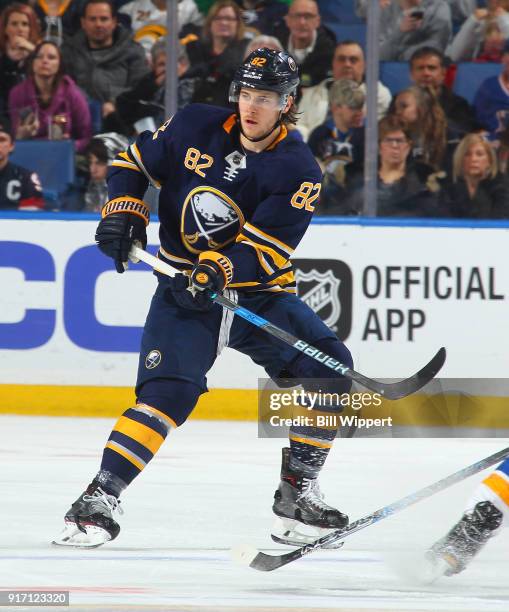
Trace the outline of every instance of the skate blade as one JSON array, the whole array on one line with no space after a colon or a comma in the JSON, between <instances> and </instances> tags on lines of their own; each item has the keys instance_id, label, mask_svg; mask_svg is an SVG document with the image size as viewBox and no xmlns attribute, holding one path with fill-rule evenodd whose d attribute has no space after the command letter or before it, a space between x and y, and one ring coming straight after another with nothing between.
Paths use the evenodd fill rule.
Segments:
<instances>
[{"instance_id":1,"label":"skate blade","mask_svg":"<svg viewBox=\"0 0 509 612\"><path fill-rule=\"evenodd\" d=\"M274 523L271 534L271 539L275 542L281 544L300 547L304 545L313 543L320 537L327 535L336 530L316 527L304 524L296 520L277 517ZM338 549L342 547L345 542L335 542L322 548L326 549Z\"/></svg>"},{"instance_id":2,"label":"skate blade","mask_svg":"<svg viewBox=\"0 0 509 612\"><path fill-rule=\"evenodd\" d=\"M427 554L419 570L419 578L422 583L427 584L431 584L435 582L443 576L450 576L456 573L454 561L452 557L448 558L448 556L436 556L429 554Z\"/></svg>"},{"instance_id":3,"label":"skate blade","mask_svg":"<svg viewBox=\"0 0 509 612\"><path fill-rule=\"evenodd\" d=\"M96 548L111 540L110 534L105 530L94 525L83 525L87 533L85 533L79 529L75 523L66 522L66 525L59 537L52 541L52 545L57 546L81 548Z\"/></svg>"}]
</instances>

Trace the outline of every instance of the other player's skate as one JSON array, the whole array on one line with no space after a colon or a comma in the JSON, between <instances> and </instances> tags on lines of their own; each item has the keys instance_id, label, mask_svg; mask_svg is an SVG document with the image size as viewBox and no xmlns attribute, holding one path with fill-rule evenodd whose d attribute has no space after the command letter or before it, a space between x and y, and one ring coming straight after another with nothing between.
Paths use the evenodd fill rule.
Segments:
<instances>
[{"instance_id":1,"label":"other player's skate","mask_svg":"<svg viewBox=\"0 0 509 612\"><path fill-rule=\"evenodd\" d=\"M478 503L472 510L464 514L457 524L443 538L436 542L426 554L426 558L429 565L428 569L429 575L425 577L427 581L433 581L443 575L450 576L458 573L464 570L468 564L479 552L502 524L503 514L489 500Z\"/></svg>"},{"instance_id":2,"label":"other player's skate","mask_svg":"<svg viewBox=\"0 0 509 612\"><path fill-rule=\"evenodd\" d=\"M333 530L344 528L348 523L348 517L344 514L324 502L317 480L305 476L290 469L290 448L282 448L281 482L274 495L273 511L277 516L272 531L271 536L274 541L279 543L298 546L312 542ZM341 547L343 543L339 542L330 547L337 548Z\"/></svg>"},{"instance_id":3,"label":"other player's skate","mask_svg":"<svg viewBox=\"0 0 509 612\"><path fill-rule=\"evenodd\" d=\"M87 489L73 504L64 517L65 525L63 532L53 541L53 545L89 548L97 547L116 538L120 531L120 527L113 517L114 512L122 515L123 511L120 507L120 502L115 496L105 493L94 481Z\"/></svg>"}]
</instances>

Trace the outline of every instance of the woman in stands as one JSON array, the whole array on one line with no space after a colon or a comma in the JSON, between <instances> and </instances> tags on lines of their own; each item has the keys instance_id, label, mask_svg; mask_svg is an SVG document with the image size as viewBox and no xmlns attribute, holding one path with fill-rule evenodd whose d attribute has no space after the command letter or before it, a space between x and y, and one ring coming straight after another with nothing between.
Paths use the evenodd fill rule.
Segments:
<instances>
[{"instance_id":1,"label":"woman in stands","mask_svg":"<svg viewBox=\"0 0 509 612\"><path fill-rule=\"evenodd\" d=\"M438 208L438 200L434 191L437 185L434 174L424 167L419 168L411 159L412 142L411 135L405 124L392 114L379 121L379 163L377 193L377 216L406 217L433 217L442 216ZM327 213L341 215L362 214L364 195L364 178L362 170L346 184L350 196L338 202L336 208L329 209Z\"/></svg>"},{"instance_id":2,"label":"woman in stands","mask_svg":"<svg viewBox=\"0 0 509 612\"><path fill-rule=\"evenodd\" d=\"M394 114L400 121L404 123L411 135L413 146L411 153L414 161L420 163L425 164L435 170L449 169L452 152L450 144L457 144L458 139L448 132L446 117L443 110L433 92L428 88L424 88L414 85L398 93L393 100L389 110L389 114Z\"/></svg>"},{"instance_id":3,"label":"woman in stands","mask_svg":"<svg viewBox=\"0 0 509 612\"><path fill-rule=\"evenodd\" d=\"M446 53L453 62L468 61L492 61L499 62L503 44L497 40L503 41L509 37L509 0L488 0L485 8L477 8L464 23L456 35Z\"/></svg>"},{"instance_id":4,"label":"woman in stands","mask_svg":"<svg viewBox=\"0 0 509 612\"><path fill-rule=\"evenodd\" d=\"M463 218L492 219L509 219L509 183L507 177L498 172L497 157L492 145L479 134L470 134L464 137L456 149L453 159L453 174L452 179L443 189L441 194L442 208L448 216Z\"/></svg>"},{"instance_id":5,"label":"woman in stands","mask_svg":"<svg viewBox=\"0 0 509 612\"><path fill-rule=\"evenodd\" d=\"M0 16L0 115L6 110L9 93L11 89L25 78L26 64L27 58L34 49L40 38L40 26L35 13L31 7L25 4L13 3L6 7Z\"/></svg>"},{"instance_id":6,"label":"woman in stands","mask_svg":"<svg viewBox=\"0 0 509 612\"><path fill-rule=\"evenodd\" d=\"M249 40L245 36L245 28L240 7L234 0L218 0L210 8L206 18L200 39L188 40L186 47L192 68L199 70L203 77L195 92L193 101L224 106L229 106L228 101L229 86L236 68L242 63Z\"/></svg>"},{"instance_id":7,"label":"woman in stands","mask_svg":"<svg viewBox=\"0 0 509 612\"><path fill-rule=\"evenodd\" d=\"M92 134L90 114L86 98L71 78L63 73L62 59L59 48L54 42L42 41L35 49L28 68L28 78L11 90L9 97L9 110L17 139L49 139L53 140L70 139L75 140L76 152L82 152L86 147Z\"/></svg>"}]
</instances>

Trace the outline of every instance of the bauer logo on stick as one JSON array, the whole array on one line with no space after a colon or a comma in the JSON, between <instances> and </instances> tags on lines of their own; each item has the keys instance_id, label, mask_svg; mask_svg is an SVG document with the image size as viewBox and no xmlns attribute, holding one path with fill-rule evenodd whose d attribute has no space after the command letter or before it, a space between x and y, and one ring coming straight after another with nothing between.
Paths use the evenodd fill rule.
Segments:
<instances>
[{"instance_id":1,"label":"bauer logo on stick","mask_svg":"<svg viewBox=\"0 0 509 612\"><path fill-rule=\"evenodd\" d=\"M159 350L153 350L151 351L150 351L145 360L145 367L148 369L152 369L158 366L161 362L162 356Z\"/></svg>"}]
</instances>

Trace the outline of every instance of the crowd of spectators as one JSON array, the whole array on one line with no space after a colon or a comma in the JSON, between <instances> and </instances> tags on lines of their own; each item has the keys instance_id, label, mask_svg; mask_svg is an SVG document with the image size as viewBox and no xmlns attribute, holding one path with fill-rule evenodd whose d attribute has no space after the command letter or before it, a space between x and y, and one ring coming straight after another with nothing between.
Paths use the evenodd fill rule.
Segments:
<instances>
[{"instance_id":1,"label":"crowd of spectators","mask_svg":"<svg viewBox=\"0 0 509 612\"><path fill-rule=\"evenodd\" d=\"M76 157L76 179L59 195L58 206L65 210L98 212L105 197L105 177L112 158L143 130L155 130L164 120L167 20L165 0L0 0L0 185L11 185L0 192L0 209L44 209L40 183L35 171L22 169L8 160L18 140L72 140ZM380 0L380 60L407 65L410 83L392 91L379 81L376 96L379 124L378 215L389 216L481 218L509 218L509 0ZM362 42L354 37L337 39L333 25L322 19L321 6L334 7L334 0L179 0L178 7L179 48L177 62L178 109L192 102L228 106L228 90L235 68L254 49L264 46L290 52L299 66L301 85L297 99L299 119L289 136L306 140L324 172L322 199L317 214L362 215L364 175L364 131L366 108L365 55ZM460 62L500 64L499 74L485 79L476 90L471 103L452 90L457 67ZM364 20L369 0L351 0L351 13ZM12 182L21 178L27 189L12 189Z\"/></svg>"}]
</instances>

